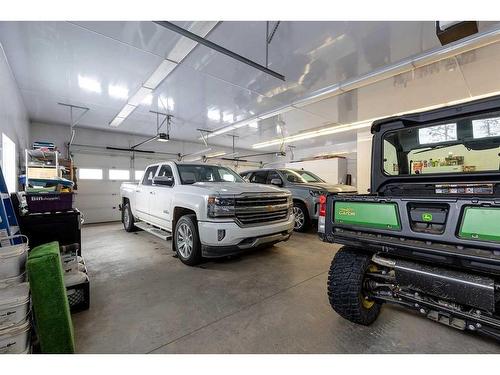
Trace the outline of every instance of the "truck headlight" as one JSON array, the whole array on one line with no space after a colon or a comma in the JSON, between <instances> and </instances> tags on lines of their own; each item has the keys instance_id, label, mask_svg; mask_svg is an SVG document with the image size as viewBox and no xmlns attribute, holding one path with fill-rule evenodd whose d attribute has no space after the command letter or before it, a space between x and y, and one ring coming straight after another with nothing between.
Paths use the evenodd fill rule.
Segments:
<instances>
[{"instance_id":1,"label":"truck headlight","mask_svg":"<svg viewBox=\"0 0 500 375\"><path fill-rule=\"evenodd\" d=\"M234 198L226 197L221 197L211 196L208 197L207 210L208 216L212 218L221 217L231 217L235 215L235 202Z\"/></svg>"}]
</instances>

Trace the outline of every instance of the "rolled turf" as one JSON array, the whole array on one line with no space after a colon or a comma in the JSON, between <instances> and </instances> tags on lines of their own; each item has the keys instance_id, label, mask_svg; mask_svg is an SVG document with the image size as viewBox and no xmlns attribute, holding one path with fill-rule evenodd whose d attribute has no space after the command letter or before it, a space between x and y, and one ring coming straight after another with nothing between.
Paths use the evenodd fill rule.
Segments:
<instances>
[{"instance_id":1,"label":"rolled turf","mask_svg":"<svg viewBox=\"0 0 500 375\"><path fill-rule=\"evenodd\" d=\"M30 284L36 329L39 340L42 353L73 353L75 352L73 327L64 282L58 241L41 245L31 250L28 256L27 265L27 271Z\"/></svg>"}]
</instances>

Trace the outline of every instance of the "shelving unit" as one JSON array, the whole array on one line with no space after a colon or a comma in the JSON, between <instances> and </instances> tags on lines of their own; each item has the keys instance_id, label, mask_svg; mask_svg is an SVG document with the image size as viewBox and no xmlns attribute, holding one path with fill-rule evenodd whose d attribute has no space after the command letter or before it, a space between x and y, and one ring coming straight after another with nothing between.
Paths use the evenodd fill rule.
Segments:
<instances>
[{"instance_id":1,"label":"shelving unit","mask_svg":"<svg viewBox=\"0 0 500 375\"><path fill-rule=\"evenodd\" d=\"M26 181L25 185L29 187L29 179L32 178L54 179L63 177L61 168L65 169L59 165L59 155L58 151L53 151L31 150L25 149L25 161Z\"/></svg>"}]
</instances>

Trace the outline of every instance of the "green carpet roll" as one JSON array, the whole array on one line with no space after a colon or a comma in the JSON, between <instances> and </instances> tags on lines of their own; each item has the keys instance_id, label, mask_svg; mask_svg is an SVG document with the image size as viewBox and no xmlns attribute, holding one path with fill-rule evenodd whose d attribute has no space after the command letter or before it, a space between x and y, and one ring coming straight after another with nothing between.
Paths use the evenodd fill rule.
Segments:
<instances>
[{"instance_id":1,"label":"green carpet roll","mask_svg":"<svg viewBox=\"0 0 500 375\"><path fill-rule=\"evenodd\" d=\"M42 353L74 353L74 338L73 327L64 282L58 242L52 242L47 244L41 245L31 250L27 262L27 270L30 284L36 327Z\"/></svg>"}]
</instances>

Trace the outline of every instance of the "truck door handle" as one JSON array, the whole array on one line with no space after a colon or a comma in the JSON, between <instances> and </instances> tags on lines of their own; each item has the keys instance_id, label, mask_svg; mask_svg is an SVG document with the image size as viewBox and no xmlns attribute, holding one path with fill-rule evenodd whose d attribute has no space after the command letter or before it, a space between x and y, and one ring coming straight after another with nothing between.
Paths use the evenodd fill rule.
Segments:
<instances>
[{"instance_id":1,"label":"truck door handle","mask_svg":"<svg viewBox=\"0 0 500 375\"><path fill-rule=\"evenodd\" d=\"M135 190L135 192L140 192L142 190L137 189L139 190Z\"/></svg>"}]
</instances>

